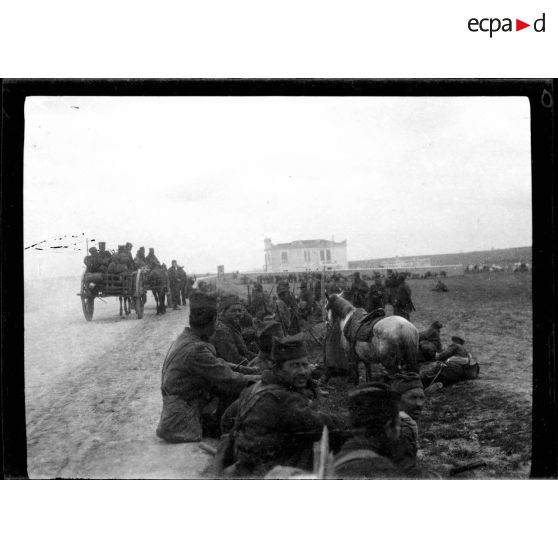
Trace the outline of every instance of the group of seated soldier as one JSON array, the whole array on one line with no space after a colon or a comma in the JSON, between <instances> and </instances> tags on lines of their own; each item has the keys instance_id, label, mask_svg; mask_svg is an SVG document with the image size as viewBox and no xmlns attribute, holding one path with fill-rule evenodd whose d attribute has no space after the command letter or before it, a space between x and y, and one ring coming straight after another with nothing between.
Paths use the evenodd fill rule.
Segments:
<instances>
[{"instance_id":1,"label":"group of seated soldier","mask_svg":"<svg viewBox=\"0 0 558 558\"><path fill-rule=\"evenodd\" d=\"M303 334L287 335L280 322L268 315L254 325L238 297L225 294L218 302L214 295L195 290L190 295L190 324L173 344L163 363L162 382L163 409L157 431L159 438L172 443L200 441L203 436L219 440L216 455L207 472L209 476L227 478L270 478L312 475L315 442L321 439L324 425L329 428L329 442L335 454L328 475L335 478L414 478L426 475L417 464L418 429L416 422L424 404L424 391L421 379L417 374L399 374L390 381L384 377L348 393L346 412L325 412L320 409L320 395ZM243 324L255 330L254 345L250 346L243 336Z\"/></svg>"},{"instance_id":2,"label":"group of seated soldier","mask_svg":"<svg viewBox=\"0 0 558 558\"><path fill-rule=\"evenodd\" d=\"M119 245L117 251L107 251L105 242L99 242L99 248L93 247L89 249L89 255L84 258L84 263L86 266L86 271L90 273L102 273L119 274L146 267L152 269L160 263L156 256L153 248L149 248L149 252L146 257L144 247L140 247L136 253L135 259L132 255L132 251L133 245L129 242L124 245Z\"/></svg>"}]
</instances>

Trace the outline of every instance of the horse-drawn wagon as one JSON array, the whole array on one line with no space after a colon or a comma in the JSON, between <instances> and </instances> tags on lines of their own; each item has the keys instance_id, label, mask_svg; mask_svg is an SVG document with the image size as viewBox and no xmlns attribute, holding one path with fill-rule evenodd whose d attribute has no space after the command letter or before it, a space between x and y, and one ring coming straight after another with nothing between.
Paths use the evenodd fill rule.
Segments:
<instances>
[{"instance_id":1,"label":"horse-drawn wagon","mask_svg":"<svg viewBox=\"0 0 558 558\"><path fill-rule=\"evenodd\" d=\"M120 305L120 315L123 316L123 308L126 315L130 315L132 306L139 320L143 317L147 286L143 270L136 270L118 274L102 273L92 273L85 271L82 276L80 293L77 294L81 299L83 312L86 320L91 321L93 316L95 298L119 297Z\"/></svg>"}]
</instances>

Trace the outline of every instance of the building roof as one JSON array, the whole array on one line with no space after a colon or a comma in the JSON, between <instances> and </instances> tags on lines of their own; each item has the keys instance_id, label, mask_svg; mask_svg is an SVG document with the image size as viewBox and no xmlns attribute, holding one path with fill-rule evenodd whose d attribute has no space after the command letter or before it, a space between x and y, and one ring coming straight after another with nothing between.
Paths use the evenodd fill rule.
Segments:
<instances>
[{"instance_id":1,"label":"building roof","mask_svg":"<svg viewBox=\"0 0 558 558\"><path fill-rule=\"evenodd\" d=\"M333 247L346 246L346 240L339 242L322 239L312 239L310 240L299 240L288 243L271 244L271 249L282 249L305 248L329 248Z\"/></svg>"}]
</instances>

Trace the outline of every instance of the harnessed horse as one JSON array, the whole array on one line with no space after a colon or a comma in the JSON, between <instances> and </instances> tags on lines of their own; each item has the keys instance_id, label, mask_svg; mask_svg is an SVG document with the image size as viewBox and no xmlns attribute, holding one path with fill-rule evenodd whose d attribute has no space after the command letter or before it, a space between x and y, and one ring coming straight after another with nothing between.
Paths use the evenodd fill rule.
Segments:
<instances>
[{"instance_id":1,"label":"harnessed horse","mask_svg":"<svg viewBox=\"0 0 558 558\"><path fill-rule=\"evenodd\" d=\"M379 363L385 368L390 376L398 372L403 365L408 372L418 372L417 354L418 350L419 333L416 327L407 320L399 316L380 317L372 322L371 333L365 336L359 335L361 328L359 324L365 324L370 319L360 317L354 314L358 309L339 295L334 294L329 295L326 308L330 322L339 321L341 332L341 345L353 360L361 361L367 364L372 363ZM351 323L351 319L361 319L355 324Z\"/></svg>"},{"instance_id":2,"label":"harnessed horse","mask_svg":"<svg viewBox=\"0 0 558 558\"><path fill-rule=\"evenodd\" d=\"M149 275L151 290L156 303L157 315L166 313L165 295L168 289L168 274L166 270L157 264L151 271Z\"/></svg>"}]
</instances>

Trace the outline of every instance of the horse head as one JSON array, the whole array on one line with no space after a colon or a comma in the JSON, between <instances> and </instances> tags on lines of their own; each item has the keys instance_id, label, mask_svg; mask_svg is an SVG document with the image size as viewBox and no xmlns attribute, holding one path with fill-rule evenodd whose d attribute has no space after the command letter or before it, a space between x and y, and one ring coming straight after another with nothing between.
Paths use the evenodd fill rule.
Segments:
<instances>
[{"instance_id":1,"label":"horse head","mask_svg":"<svg viewBox=\"0 0 558 558\"><path fill-rule=\"evenodd\" d=\"M326 310L328 313L328 317L329 321L333 321L333 319L338 319L340 320L346 318L350 312L354 311L354 306L349 302L345 299L341 297L343 293L339 294L332 294L328 296L327 301Z\"/></svg>"}]
</instances>

